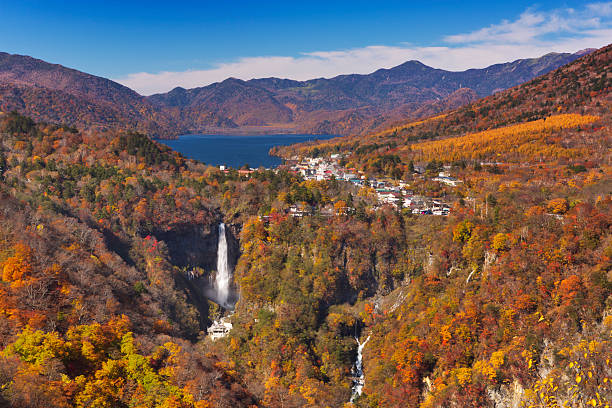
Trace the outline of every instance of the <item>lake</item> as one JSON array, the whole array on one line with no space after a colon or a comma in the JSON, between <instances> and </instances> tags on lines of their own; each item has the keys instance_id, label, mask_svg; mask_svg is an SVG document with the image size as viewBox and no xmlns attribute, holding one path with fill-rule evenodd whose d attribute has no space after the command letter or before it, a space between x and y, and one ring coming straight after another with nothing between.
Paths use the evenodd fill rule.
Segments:
<instances>
[{"instance_id":1,"label":"lake","mask_svg":"<svg viewBox=\"0 0 612 408\"><path fill-rule=\"evenodd\" d=\"M338 137L334 135L307 135L285 134L277 134L273 135L183 135L174 140L157 140L179 152L188 158L198 160L206 164L215 166L224 165L237 168L247 164L251 167L257 168L261 166L268 168L275 167L282 163L282 159L268 155L268 151L274 146L286 145L315 140L323 140Z\"/></svg>"}]
</instances>

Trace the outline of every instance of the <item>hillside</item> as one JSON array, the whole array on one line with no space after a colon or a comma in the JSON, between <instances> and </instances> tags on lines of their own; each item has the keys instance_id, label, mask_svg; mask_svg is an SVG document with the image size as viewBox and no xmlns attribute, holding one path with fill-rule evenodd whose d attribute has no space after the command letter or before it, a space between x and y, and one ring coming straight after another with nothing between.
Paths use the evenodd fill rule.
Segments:
<instances>
[{"instance_id":1,"label":"hillside","mask_svg":"<svg viewBox=\"0 0 612 408\"><path fill-rule=\"evenodd\" d=\"M108 128L119 128L132 129L147 132L153 135L164 135L174 132L170 120L157 111L140 95L128 88L110 80L26 56L0 53L0 110L4 112L15 110L36 119L85 128L103 129Z\"/></svg>"},{"instance_id":2,"label":"hillside","mask_svg":"<svg viewBox=\"0 0 612 408\"><path fill-rule=\"evenodd\" d=\"M41 60L25 56L0 53L0 82L31 86L66 92L70 94L77 95L94 100L119 104L133 104L142 103L142 97L130 89L117 83L56 64L50 64Z\"/></svg>"},{"instance_id":3,"label":"hillside","mask_svg":"<svg viewBox=\"0 0 612 408\"><path fill-rule=\"evenodd\" d=\"M175 119L194 132L201 128L212 125L197 119L205 112L209 112L220 118L225 118L223 122L213 124L219 127L262 126L271 123L288 123L292 121L292 111L278 102L270 91L257 87L250 86L242 80L231 78L219 83L214 84L207 87L187 90L180 88L176 88L167 94L150 96L148 100L159 110L176 114Z\"/></svg>"},{"instance_id":4,"label":"hillside","mask_svg":"<svg viewBox=\"0 0 612 408\"><path fill-rule=\"evenodd\" d=\"M454 108L495 92L521 83L576 59L582 54L548 54L542 57L494 65L488 68L454 72L431 68L416 61L410 61L390 69L382 69L367 75L342 75L334 78L303 81L269 78L246 81L231 78L205 87L190 89L177 88L167 93L143 97L130 89L110 80L26 56L0 53L0 110L7 112L14 110L39 120L92 129L120 128L141 131L156 137L172 137L187 133L271 133L275 132L304 133L358 134L387 126L400 119L417 118Z\"/></svg>"},{"instance_id":5,"label":"hillside","mask_svg":"<svg viewBox=\"0 0 612 408\"><path fill-rule=\"evenodd\" d=\"M535 80L449 112L399 125L381 132L283 148L277 152L297 158L279 171L223 171L185 158L142 134L121 130L83 130L35 121L16 113L0 114L0 405L19 408L68 407L164 407L198 408L261 407L372 408L610 406L612 391L612 337L612 156L611 45ZM232 286L240 295L232 313L215 303L208 294L217 277L220 222L225 222L228 263L233 269ZM205 330L223 315L234 325L226 336L214 341ZM363 345L363 393L355 392L356 336Z\"/></svg>"},{"instance_id":6,"label":"hillside","mask_svg":"<svg viewBox=\"0 0 612 408\"><path fill-rule=\"evenodd\" d=\"M607 46L574 62L526 83L469 104L453 111L446 112L423 120L397 124L379 132L280 148L276 152L285 157L296 155L315 155L334 153L346 153L351 162L367 170L376 159L385 155L399 155L405 167L410 160L421 161L436 159L435 155L424 157L413 153L410 145L424 139L432 139L441 140L440 145L446 145L451 142L442 141L451 137L464 136L469 139L484 135L491 129L540 120L556 114L569 113L589 114L606 117L609 109L611 80L609 76L612 56L612 46ZM462 160L473 161L477 159L485 161L499 159L489 154L479 154L475 152L470 156L461 156ZM503 150L495 152L505 156L508 151ZM510 128L506 134L512 135L514 131ZM586 143L578 138L574 143ZM406 169L393 169L402 172ZM393 167L385 171L392 171Z\"/></svg>"},{"instance_id":7,"label":"hillside","mask_svg":"<svg viewBox=\"0 0 612 408\"><path fill-rule=\"evenodd\" d=\"M340 165L377 183L384 179L387 187L403 183L412 202L418 197L454 203L448 221L418 221L429 217L408 207L401 210L406 223L385 224L378 233L387 237L407 236L411 247L401 252L405 258L390 261L389 267L405 280L380 296L366 302L364 338L370 338L364 354L365 388L357 407L522 406L607 406L612 392L609 378L612 368L606 349L610 349L611 244L612 116L612 46L607 46L577 61L523 85L499 93L459 109L419 121L407 122L378 133L278 148L279 153L294 160L316 156L328 161L331 154L341 154ZM386 193L363 187L359 196L381 195ZM390 251L406 242L401 238L380 251ZM598 238L588 244L587 234Z\"/></svg>"}]
</instances>

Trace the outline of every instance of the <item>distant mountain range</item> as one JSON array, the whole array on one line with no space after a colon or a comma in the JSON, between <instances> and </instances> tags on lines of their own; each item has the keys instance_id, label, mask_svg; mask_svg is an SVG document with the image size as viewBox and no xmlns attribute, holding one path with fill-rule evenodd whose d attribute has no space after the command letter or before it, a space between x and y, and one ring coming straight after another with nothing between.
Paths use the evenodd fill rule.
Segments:
<instances>
[{"instance_id":1,"label":"distant mountain range","mask_svg":"<svg viewBox=\"0 0 612 408\"><path fill-rule=\"evenodd\" d=\"M496 93L457 109L416 121L407 119L379 131L273 148L272 153L282 158L328 156L334 153L343 154L356 168L367 169L374 173L382 171L381 156L396 155L406 164L413 160L412 145L424 140L451 141L455 138L470 135L476 140L483 132L536 121L556 115L569 114L590 115L603 118L598 127L605 126L610 116L612 80L609 74L612 58L612 45L608 45L580 59L517 86ZM474 151L466 153L460 160L501 161L509 160L510 151L499 151L499 146L486 150L490 145L483 141L471 145ZM592 143L577 130L572 143L553 137L540 144L541 150L538 154L553 154L554 149L546 153L546 146L558 144L564 148L575 148L579 145ZM513 144L514 160L528 160L535 150L536 139L525 139L522 147ZM576 152L575 160L588 160ZM389 160L387 168L392 168L396 162ZM509 132L507 136L513 140L515 136Z\"/></svg>"},{"instance_id":2,"label":"distant mountain range","mask_svg":"<svg viewBox=\"0 0 612 408\"><path fill-rule=\"evenodd\" d=\"M381 69L366 75L355 74L301 81L273 78L256 79L245 81L233 78L203 87L190 89L176 88L167 93L145 97L116 82L27 56L0 53L0 109L4 112L15 110L39 120L65 124L82 128L116 128L135 129L153 136L170 138L187 133L315 133L358 134L387 126L396 121L425 116L464 105L479 98L522 83L571 62L593 50L584 50L577 53L551 53L540 57L493 65L486 68L455 72L432 68L417 61L410 61L390 69Z\"/></svg>"}]
</instances>

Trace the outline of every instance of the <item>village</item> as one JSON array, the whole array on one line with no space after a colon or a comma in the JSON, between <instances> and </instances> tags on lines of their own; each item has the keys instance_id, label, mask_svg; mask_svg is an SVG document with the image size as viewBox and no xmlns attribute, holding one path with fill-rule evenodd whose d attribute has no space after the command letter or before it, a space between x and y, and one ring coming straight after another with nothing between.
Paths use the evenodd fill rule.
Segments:
<instances>
[{"instance_id":1,"label":"village","mask_svg":"<svg viewBox=\"0 0 612 408\"><path fill-rule=\"evenodd\" d=\"M414 215L428 215L449 216L451 209L451 205L442 201L414 194L407 182L388 178L380 178L366 177L362 172L352 168L347 168L340 165L341 154L332 154L328 159L319 157L315 158L306 157L300 160L289 160L287 166L290 171L300 175L307 180L329 180L334 179L350 183L359 188L369 188L375 191L378 203L377 209L386 204L398 209L409 209ZM458 186L462 181L454 178L446 171L442 171L432 180L451 186ZM303 215L299 207L293 206L290 210L291 214L298 216ZM426 172L423 166L415 166L415 173L420 175Z\"/></svg>"},{"instance_id":2,"label":"village","mask_svg":"<svg viewBox=\"0 0 612 408\"><path fill-rule=\"evenodd\" d=\"M386 204L398 210L407 210L416 215L425 215L448 216L451 210L450 203L437 199L416 194L410 188L410 184L406 181L387 178L366 177L363 172L353 168L347 168L340 164L343 157L341 154L332 154L329 158L317 157L291 158L282 165L274 169L266 169L277 172L282 168L307 180L336 180L352 184L359 189L371 189L376 195L375 211ZM288 208L288 214L296 218L315 214L315 209L304 203L295 203ZM463 183L449 174L450 167L446 166L443 171L439 171L436 177L431 178L432 181L455 187ZM347 206L336 206L330 205L317 210L321 216L333 216L337 214L347 214L353 212L354 208ZM249 168L237 169L238 176L248 177L258 169ZM416 176L423 178L426 171L425 166L415 165L414 170ZM228 167L222 165L218 168L225 173L230 171Z\"/></svg>"}]
</instances>

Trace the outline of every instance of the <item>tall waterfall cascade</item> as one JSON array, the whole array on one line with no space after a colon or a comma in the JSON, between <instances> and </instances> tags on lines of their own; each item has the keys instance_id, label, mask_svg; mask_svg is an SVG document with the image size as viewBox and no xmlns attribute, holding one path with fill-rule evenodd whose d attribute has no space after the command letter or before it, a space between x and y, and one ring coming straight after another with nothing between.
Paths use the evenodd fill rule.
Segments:
<instances>
[{"instance_id":1,"label":"tall waterfall cascade","mask_svg":"<svg viewBox=\"0 0 612 408\"><path fill-rule=\"evenodd\" d=\"M225 224L220 222L218 230L217 267L217 271L214 284L215 293L213 297L219 305L226 309L233 309L234 305L233 299L231 297L231 287L232 271L229 265L228 258L228 249ZM217 320L214 320L211 326L206 330L213 341L228 335L233 326L231 320L232 313L222 317Z\"/></svg>"},{"instance_id":2,"label":"tall waterfall cascade","mask_svg":"<svg viewBox=\"0 0 612 408\"><path fill-rule=\"evenodd\" d=\"M217 299L220 305L224 307L232 307L228 303L228 299L230 292L230 285L232 272L229 266L228 259L228 248L225 227L225 223L220 223L218 230L219 236L217 254L217 271L215 284L217 295Z\"/></svg>"},{"instance_id":3,"label":"tall waterfall cascade","mask_svg":"<svg viewBox=\"0 0 612 408\"><path fill-rule=\"evenodd\" d=\"M363 359L363 350L365 346L370 339L369 335L364 342L360 344L359 338L355 338L357 342L358 346L358 350L357 357L355 364L352 370L353 378L352 395L350 400L351 404L356 398L362 394L363 387L365 383L365 376L363 370L362 357Z\"/></svg>"}]
</instances>

